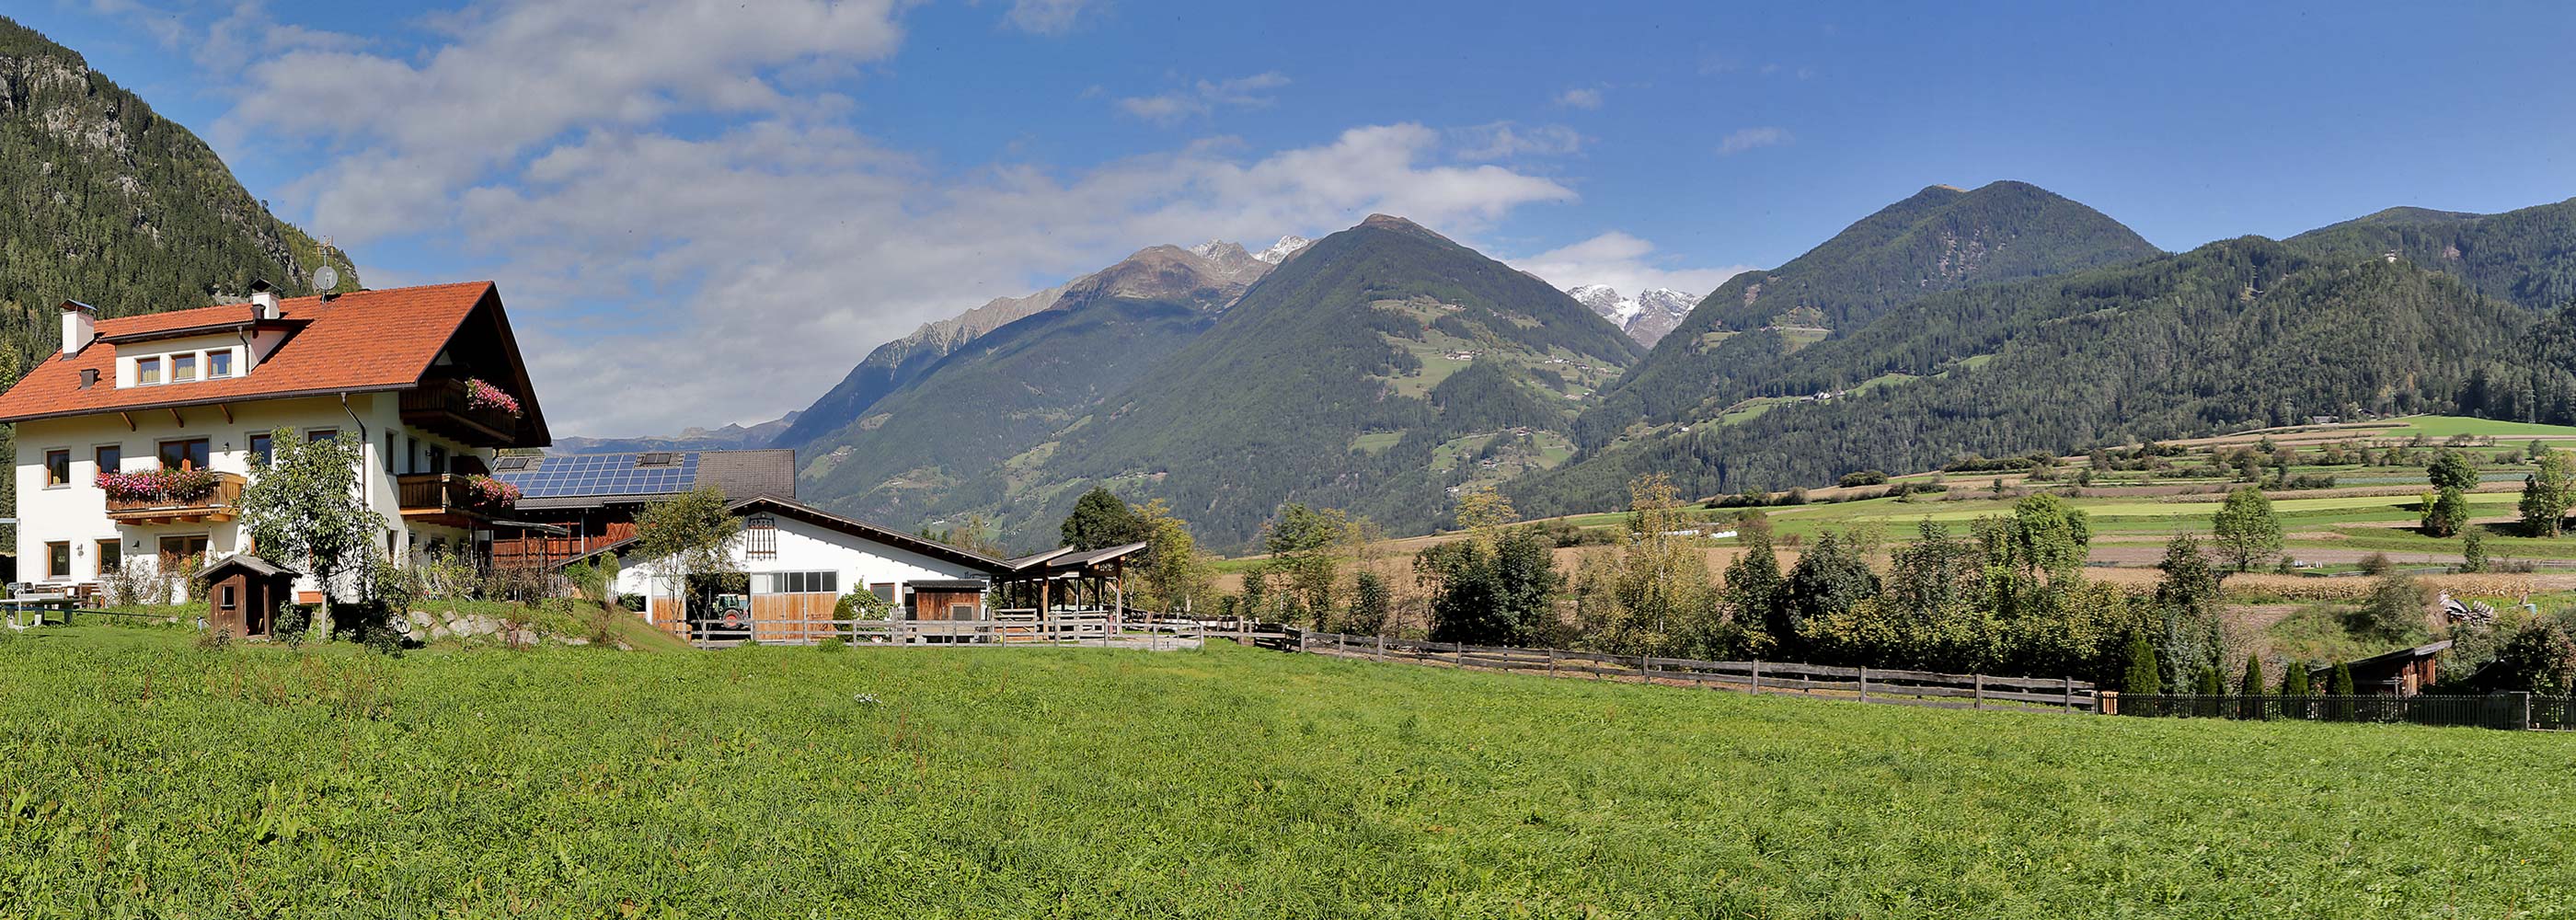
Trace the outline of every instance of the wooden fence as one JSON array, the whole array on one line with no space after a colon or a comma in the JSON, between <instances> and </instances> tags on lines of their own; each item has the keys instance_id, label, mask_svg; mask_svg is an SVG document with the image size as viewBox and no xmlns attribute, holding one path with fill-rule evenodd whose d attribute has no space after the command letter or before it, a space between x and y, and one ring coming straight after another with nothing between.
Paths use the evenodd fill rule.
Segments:
<instances>
[{"instance_id":1,"label":"wooden fence","mask_svg":"<svg viewBox=\"0 0 2576 920\"><path fill-rule=\"evenodd\" d=\"M2576 698L2534 696L2528 693L2503 693L2479 696L2429 694L2412 696L2378 695L2147 695L2105 693L2104 710L2113 714L2147 717L2218 718L2253 720L2298 720L2484 727L2507 730L2576 730Z\"/></svg>"},{"instance_id":2,"label":"wooden fence","mask_svg":"<svg viewBox=\"0 0 2576 920\"><path fill-rule=\"evenodd\" d=\"M1759 693L1786 693L1866 702L1964 709L2012 709L2092 713L2099 705L2093 684L2068 678L2031 678L1856 667L1838 667L1756 661L1711 661L1650 656L1627 656L1565 650L1483 646L1304 631L1292 628L1256 636L1253 643L1263 648L1349 658L1567 677L1622 680Z\"/></svg>"},{"instance_id":3,"label":"wooden fence","mask_svg":"<svg viewBox=\"0 0 2576 920\"><path fill-rule=\"evenodd\" d=\"M730 627L714 621L687 622L681 638L702 649L734 648L753 638L763 644L814 644L833 637L857 645L920 645L945 644L1009 645L1124 645L1155 649L1174 639L1202 642L1209 638L1232 638L1249 643L1270 627L1241 621L1172 620L1127 621L1096 612L1065 612L1050 616L1019 615L1026 611L997 611L996 618L976 620L787 620L759 622L747 619Z\"/></svg>"}]
</instances>

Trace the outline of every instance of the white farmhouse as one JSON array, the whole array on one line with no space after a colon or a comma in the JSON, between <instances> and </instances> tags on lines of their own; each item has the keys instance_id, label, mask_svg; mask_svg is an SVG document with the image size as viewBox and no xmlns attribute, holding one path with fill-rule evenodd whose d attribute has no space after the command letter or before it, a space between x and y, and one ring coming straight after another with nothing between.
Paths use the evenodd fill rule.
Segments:
<instances>
[{"instance_id":1,"label":"white farmhouse","mask_svg":"<svg viewBox=\"0 0 2576 920\"><path fill-rule=\"evenodd\" d=\"M103 574L147 558L171 576L202 559L253 551L235 505L279 429L307 440L350 434L365 447L358 479L365 502L384 517L383 550L394 559L416 559L435 549L471 552L496 505L487 499L489 461L499 447L543 447L551 441L497 292L489 281L285 299L257 284L252 302L106 319L85 303L63 303L61 347L0 396L0 423L15 424L17 545L23 581L67 593L93 589ZM302 600L318 600L319 585L298 583Z\"/></svg>"}]
</instances>

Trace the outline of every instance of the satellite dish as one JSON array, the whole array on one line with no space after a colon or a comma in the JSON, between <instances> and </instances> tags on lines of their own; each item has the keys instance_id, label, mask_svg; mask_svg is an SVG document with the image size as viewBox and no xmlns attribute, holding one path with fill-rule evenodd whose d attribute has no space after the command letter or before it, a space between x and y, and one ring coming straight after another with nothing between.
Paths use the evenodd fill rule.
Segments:
<instances>
[{"instance_id":1,"label":"satellite dish","mask_svg":"<svg viewBox=\"0 0 2576 920\"><path fill-rule=\"evenodd\" d=\"M326 263L315 271L313 278L314 285L318 292L325 293L331 292L337 286L339 279L336 269Z\"/></svg>"}]
</instances>

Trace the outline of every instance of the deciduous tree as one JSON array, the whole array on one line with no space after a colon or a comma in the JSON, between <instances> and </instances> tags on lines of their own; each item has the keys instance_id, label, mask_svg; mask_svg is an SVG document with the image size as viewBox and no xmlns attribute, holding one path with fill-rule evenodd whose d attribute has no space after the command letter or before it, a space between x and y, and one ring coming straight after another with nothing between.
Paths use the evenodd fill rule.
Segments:
<instances>
[{"instance_id":1,"label":"deciduous tree","mask_svg":"<svg viewBox=\"0 0 2576 920\"><path fill-rule=\"evenodd\" d=\"M2282 545L2281 531L2268 499L2257 486L2238 487L2231 493L2213 519L2213 536L2217 544L2219 557L2236 571L2247 571L2270 562L2278 553Z\"/></svg>"},{"instance_id":2,"label":"deciduous tree","mask_svg":"<svg viewBox=\"0 0 2576 920\"><path fill-rule=\"evenodd\" d=\"M272 562L305 568L324 588L315 627L324 636L331 635L335 586L345 574L359 571L383 538L386 526L383 516L369 508L358 491L358 475L364 452L352 434L345 432L332 439L308 441L281 427L271 434L276 447L268 461L257 467L237 506L257 553Z\"/></svg>"},{"instance_id":3,"label":"deciduous tree","mask_svg":"<svg viewBox=\"0 0 2576 920\"><path fill-rule=\"evenodd\" d=\"M725 496L712 484L704 484L693 491L647 505L637 517L635 550L655 576L667 581L677 601L678 615L685 621L692 581L700 578L728 574L739 571L731 553L741 534L741 521L728 512Z\"/></svg>"}]
</instances>

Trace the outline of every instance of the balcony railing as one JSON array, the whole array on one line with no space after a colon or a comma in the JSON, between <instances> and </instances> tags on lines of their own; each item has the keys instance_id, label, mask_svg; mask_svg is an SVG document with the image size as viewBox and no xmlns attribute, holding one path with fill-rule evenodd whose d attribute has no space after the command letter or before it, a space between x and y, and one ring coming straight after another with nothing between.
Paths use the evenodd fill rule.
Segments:
<instances>
[{"instance_id":1,"label":"balcony railing","mask_svg":"<svg viewBox=\"0 0 2576 920\"><path fill-rule=\"evenodd\" d=\"M215 485L202 496L190 498L160 497L127 499L111 498L105 503L109 519L125 523L180 523L229 521L233 519L246 481L240 474L218 473Z\"/></svg>"},{"instance_id":2,"label":"balcony railing","mask_svg":"<svg viewBox=\"0 0 2576 920\"><path fill-rule=\"evenodd\" d=\"M487 501L469 485L468 475L448 473L399 474L396 478L399 506L404 517L430 517L453 516L487 517L506 508Z\"/></svg>"},{"instance_id":3,"label":"balcony railing","mask_svg":"<svg viewBox=\"0 0 2576 920\"><path fill-rule=\"evenodd\" d=\"M400 410L406 424L450 437L467 444L479 446L515 446L520 426L519 418L500 409L470 404L465 383L458 378L426 379L419 388L401 392Z\"/></svg>"}]
</instances>

